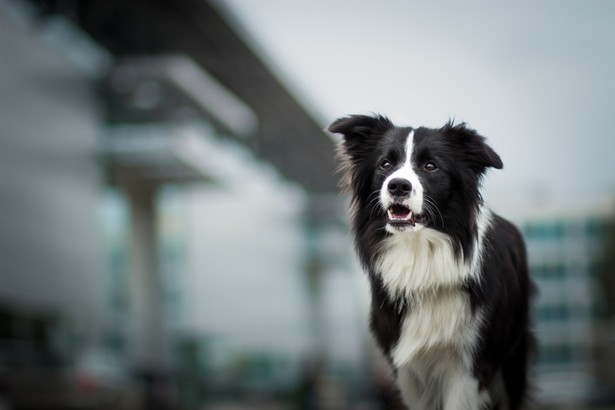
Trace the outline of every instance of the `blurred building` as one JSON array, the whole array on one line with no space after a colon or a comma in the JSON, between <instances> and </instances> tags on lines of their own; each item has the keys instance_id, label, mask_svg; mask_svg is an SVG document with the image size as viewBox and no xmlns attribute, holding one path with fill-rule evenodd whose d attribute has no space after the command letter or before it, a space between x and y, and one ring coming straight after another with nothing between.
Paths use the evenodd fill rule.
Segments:
<instances>
[{"instance_id":1,"label":"blurred building","mask_svg":"<svg viewBox=\"0 0 615 410\"><path fill-rule=\"evenodd\" d=\"M600 287L598 275L604 255L606 233L610 223L610 215L607 208L576 209L574 213L558 211L546 213L541 216L527 217L521 225L528 246L530 270L538 288L538 294L534 307L534 322L539 343L536 372L540 401L545 403L566 404L574 403L579 404L595 401L601 381L597 378L594 348L600 341L596 332L599 324L598 312L606 296Z\"/></svg>"},{"instance_id":2,"label":"blurred building","mask_svg":"<svg viewBox=\"0 0 615 410\"><path fill-rule=\"evenodd\" d=\"M106 317L104 308L105 290L102 241L99 235L99 201L102 173L96 158L101 119L100 103L90 77L50 47L51 35L39 32L10 14L12 9L2 9L0 16L0 92L0 305L2 309L2 337L22 342L24 356L33 353L38 346L27 346L31 343L51 343L57 331L67 336L66 340L99 339Z\"/></svg>"},{"instance_id":3,"label":"blurred building","mask_svg":"<svg viewBox=\"0 0 615 410\"><path fill-rule=\"evenodd\" d=\"M148 407L180 402L189 409L206 400L250 399L254 394L306 403L309 396L326 396L338 406L368 393L356 384L369 382L366 329L361 310L363 293L346 232L343 207L337 198L332 143L314 120L243 41L218 10L206 1L108 1L80 2L3 0L0 4L1 71L0 148L0 283L1 367L0 395L21 401L26 391L58 390L49 383L51 371L63 375L69 366L80 369L76 381L91 389L98 375L83 375L77 355L95 349L107 370L113 357L119 372L138 381L136 387ZM45 366L44 378L34 388L30 377L19 384L13 370L29 371ZM317 380L328 374L325 388ZM58 360L42 359L48 352Z\"/></svg>"}]
</instances>

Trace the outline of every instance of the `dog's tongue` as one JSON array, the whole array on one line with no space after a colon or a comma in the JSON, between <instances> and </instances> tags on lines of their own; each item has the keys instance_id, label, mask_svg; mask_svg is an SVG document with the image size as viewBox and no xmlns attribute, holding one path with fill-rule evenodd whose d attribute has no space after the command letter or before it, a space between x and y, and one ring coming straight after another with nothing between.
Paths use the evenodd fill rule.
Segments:
<instances>
[{"instance_id":1,"label":"dog's tongue","mask_svg":"<svg viewBox=\"0 0 615 410\"><path fill-rule=\"evenodd\" d=\"M411 213L410 209L404 206L400 205L393 205L390 209L390 216L394 219L406 220L410 217Z\"/></svg>"}]
</instances>

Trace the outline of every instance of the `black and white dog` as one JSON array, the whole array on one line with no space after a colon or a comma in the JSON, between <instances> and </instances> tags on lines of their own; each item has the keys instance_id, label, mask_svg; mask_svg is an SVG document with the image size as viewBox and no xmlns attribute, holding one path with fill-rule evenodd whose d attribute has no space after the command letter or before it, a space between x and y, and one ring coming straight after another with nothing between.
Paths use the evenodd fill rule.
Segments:
<instances>
[{"instance_id":1,"label":"black and white dog","mask_svg":"<svg viewBox=\"0 0 615 410\"><path fill-rule=\"evenodd\" d=\"M528 364L532 355L534 339L530 329L530 297L533 287L528 275L525 246L521 235L512 224L490 211L483 203L480 192L481 180L488 168L502 169L503 164L500 158L477 132L465 126L449 123L439 129L399 127L383 116L354 115L336 120L328 131L344 135L338 152L343 173L342 188L351 195L351 222L358 256L369 277L372 297L370 327L378 344L393 367L397 385L405 404L411 409L473 410L486 409L515 410L527 405Z\"/></svg>"}]
</instances>

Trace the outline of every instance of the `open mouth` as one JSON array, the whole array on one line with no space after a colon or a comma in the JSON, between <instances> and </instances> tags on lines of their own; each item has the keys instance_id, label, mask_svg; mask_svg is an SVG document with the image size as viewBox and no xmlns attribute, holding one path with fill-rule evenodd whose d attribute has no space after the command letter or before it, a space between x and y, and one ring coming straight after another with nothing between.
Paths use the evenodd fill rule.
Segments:
<instances>
[{"instance_id":1,"label":"open mouth","mask_svg":"<svg viewBox=\"0 0 615 410\"><path fill-rule=\"evenodd\" d=\"M391 225L397 227L401 227L410 226L414 227L416 223L422 223L426 220L423 215L413 213L407 206L400 204L393 204L388 208L387 213L387 222Z\"/></svg>"}]
</instances>

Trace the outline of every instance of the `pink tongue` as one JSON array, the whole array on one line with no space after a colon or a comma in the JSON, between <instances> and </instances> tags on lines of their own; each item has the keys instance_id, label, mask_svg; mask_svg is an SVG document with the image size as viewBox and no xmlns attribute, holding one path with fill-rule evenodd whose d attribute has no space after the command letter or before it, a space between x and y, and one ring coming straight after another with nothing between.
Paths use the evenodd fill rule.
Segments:
<instances>
[{"instance_id":1,"label":"pink tongue","mask_svg":"<svg viewBox=\"0 0 615 410\"><path fill-rule=\"evenodd\" d=\"M391 216L396 219L407 219L407 218L410 213L410 212L407 208L398 206L393 206L391 210Z\"/></svg>"}]
</instances>

